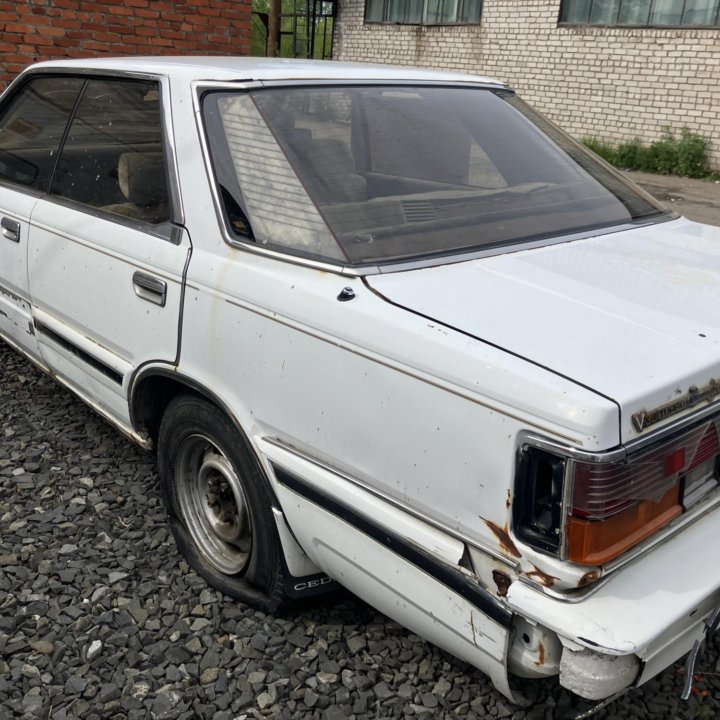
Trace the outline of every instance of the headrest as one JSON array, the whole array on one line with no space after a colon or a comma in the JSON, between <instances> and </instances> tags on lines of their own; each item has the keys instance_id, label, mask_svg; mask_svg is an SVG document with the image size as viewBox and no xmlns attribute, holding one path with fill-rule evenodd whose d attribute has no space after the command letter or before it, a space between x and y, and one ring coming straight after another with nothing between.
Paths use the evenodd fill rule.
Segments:
<instances>
[{"instance_id":1,"label":"headrest","mask_svg":"<svg viewBox=\"0 0 720 720\"><path fill-rule=\"evenodd\" d=\"M118 166L118 180L121 191L128 201L137 205L145 207L153 206L167 201L168 197L164 164L162 152L141 153L137 152L127 152L120 155Z\"/></svg>"}]
</instances>

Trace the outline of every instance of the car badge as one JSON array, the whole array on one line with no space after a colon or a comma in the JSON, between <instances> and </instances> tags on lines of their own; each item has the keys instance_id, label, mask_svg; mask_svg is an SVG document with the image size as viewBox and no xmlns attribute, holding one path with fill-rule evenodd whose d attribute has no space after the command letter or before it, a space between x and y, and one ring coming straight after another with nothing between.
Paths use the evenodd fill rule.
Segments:
<instances>
[{"instance_id":1,"label":"car badge","mask_svg":"<svg viewBox=\"0 0 720 720\"><path fill-rule=\"evenodd\" d=\"M710 402L720 394L720 380L713 379L704 387L691 386L686 394L652 410L640 410L632 415L632 421L635 428L639 432L670 417L704 402Z\"/></svg>"}]
</instances>

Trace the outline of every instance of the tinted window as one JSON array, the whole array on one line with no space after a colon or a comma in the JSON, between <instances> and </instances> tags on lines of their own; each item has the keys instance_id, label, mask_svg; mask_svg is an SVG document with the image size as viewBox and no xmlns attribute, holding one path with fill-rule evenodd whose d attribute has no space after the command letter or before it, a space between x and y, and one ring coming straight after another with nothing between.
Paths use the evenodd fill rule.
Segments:
<instances>
[{"instance_id":1,"label":"tinted window","mask_svg":"<svg viewBox=\"0 0 720 720\"><path fill-rule=\"evenodd\" d=\"M72 110L84 81L76 78L44 77L30 80L11 99L0 120L0 179L42 191L47 191L60 143Z\"/></svg>"},{"instance_id":2,"label":"tinted window","mask_svg":"<svg viewBox=\"0 0 720 720\"><path fill-rule=\"evenodd\" d=\"M246 95L226 93L216 100L226 136L226 148L237 175L234 186L243 192L237 196L260 242L332 259L338 255L319 221L329 229L349 262L358 264L413 259L583 232L660 215L663 211L654 201L526 106L510 92L479 89L359 86L351 88L304 88L261 90ZM249 111L252 98L272 133Z\"/></svg>"},{"instance_id":3,"label":"tinted window","mask_svg":"<svg viewBox=\"0 0 720 720\"><path fill-rule=\"evenodd\" d=\"M168 195L162 136L161 108L158 84L154 82L125 80L90 80L84 90L62 151L53 183L52 193L77 202L118 215L155 224L169 219Z\"/></svg>"}]
</instances>

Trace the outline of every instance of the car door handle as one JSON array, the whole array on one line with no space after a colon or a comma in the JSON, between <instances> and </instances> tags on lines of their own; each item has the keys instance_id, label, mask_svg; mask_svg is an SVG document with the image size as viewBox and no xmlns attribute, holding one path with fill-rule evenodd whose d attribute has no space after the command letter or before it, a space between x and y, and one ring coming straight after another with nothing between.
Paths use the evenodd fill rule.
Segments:
<instances>
[{"instance_id":1,"label":"car door handle","mask_svg":"<svg viewBox=\"0 0 720 720\"><path fill-rule=\"evenodd\" d=\"M140 298L158 305L164 307L166 300L167 286L166 282L155 277L136 270L133 276L133 288L136 295Z\"/></svg>"},{"instance_id":2,"label":"car door handle","mask_svg":"<svg viewBox=\"0 0 720 720\"><path fill-rule=\"evenodd\" d=\"M20 242L20 223L7 217L3 217L0 221L0 225L2 228L2 234L5 238L14 242Z\"/></svg>"}]
</instances>

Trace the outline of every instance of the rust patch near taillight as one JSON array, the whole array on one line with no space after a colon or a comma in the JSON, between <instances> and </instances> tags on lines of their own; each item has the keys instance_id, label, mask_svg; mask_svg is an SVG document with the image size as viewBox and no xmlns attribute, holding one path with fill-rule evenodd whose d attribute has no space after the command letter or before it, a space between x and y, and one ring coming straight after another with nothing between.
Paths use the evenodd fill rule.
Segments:
<instances>
[{"instance_id":1,"label":"rust patch near taillight","mask_svg":"<svg viewBox=\"0 0 720 720\"><path fill-rule=\"evenodd\" d=\"M492 575L494 581L497 587L497 595L501 597L505 597L510 587L511 581L510 577L506 574L498 570L493 570Z\"/></svg>"},{"instance_id":2,"label":"rust patch near taillight","mask_svg":"<svg viewBox=\"0 0 720 720\"><path fill-rule=\"evenodd\" d=\"M515 545L509 534L507 523L503 528L500 527L495 523L487 519L479 518L484 522L497 538L499 542L500 549L507 554L517 558L521 558L521 554Z\"/></svg>"},{"instance_id":3,"label":"rust patch near taillight","mask_svg":"<svg viewBox=\"0 0 720 720\"><path fill-rule=\"evenodd\" d=\"M597 580L600 576L600 572L596 570L592 570L585 573L580 579L577 584L577 588L582 588L586 587Z\"/></svg>"},{"instance_id":4,"label":"rust patch near taillight","mask_svg":"<svg viewBox=\"0 0 720 720\"><path fill-rule=\"evenodd\" d=\"M558 578L549 574L545 572L533 565L535 569L527 573L527 577L536 579L537 581L545 587L551 587L554 585Z\"/></svg>"},{"instance_id":5,"label":"rust patch near taillight","mask_svg":"<svg viewBox=\"0 0 720 720\"><path fill-rule=\"evenodd\" d=\"M544 665L545 661L545 650L543 642L539 642L538 649L538 659L534 661L536 666L540 666Z\"/></svg>"}]
</instances>

